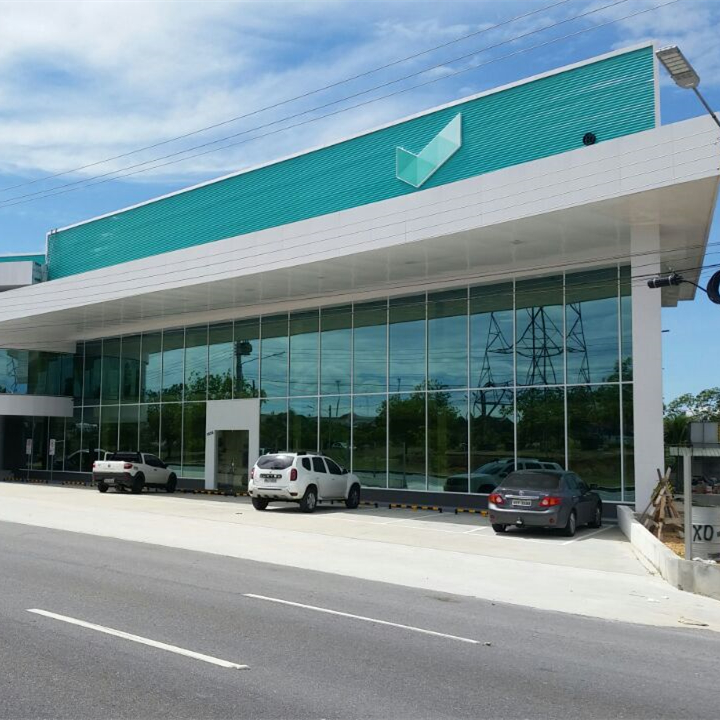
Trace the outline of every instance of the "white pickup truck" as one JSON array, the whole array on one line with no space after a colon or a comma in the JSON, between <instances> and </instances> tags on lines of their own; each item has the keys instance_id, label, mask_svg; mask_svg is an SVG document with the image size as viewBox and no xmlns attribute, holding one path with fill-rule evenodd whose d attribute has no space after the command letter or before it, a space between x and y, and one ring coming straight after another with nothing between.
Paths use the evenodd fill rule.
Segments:
<instances>
[{"instance_id":1,"label":"white pickup truck","mask_svg":"<svg viewBox=\"0 0 720 720\"><path fill-rule=\"evenodd\" d=\"M92 472L93 481L101 493L106 492L110 486L114 486L118 491L124 491L127 487L134 493L140 493L146 487L153 487L165 489L169 493L173 493L177 485L177 478L174 472L156 456L147 453L125 452L107 453L104 460L97 460L93 463Z\"/></svg>"}]
</instances>

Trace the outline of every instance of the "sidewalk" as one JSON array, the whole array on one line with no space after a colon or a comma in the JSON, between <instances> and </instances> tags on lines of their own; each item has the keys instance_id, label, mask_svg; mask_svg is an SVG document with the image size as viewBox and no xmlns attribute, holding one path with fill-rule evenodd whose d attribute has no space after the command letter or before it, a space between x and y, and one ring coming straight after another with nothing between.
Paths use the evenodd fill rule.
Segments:
<instances>
[{"instance_id":1,"label":"sidewalk","mask_svg":"<svg viewBox=\"0 0 720 720\"><path fill-rule=\"evenodd\" d=\"M350 511L341 506L322 507L313 515L300 514L294 506L279 506L266 512L256 512L247 500L154 494L135 495L110 493L103 495L89 489L1 484L0 489L0 520L179 548L294 567L592 617L659 626L686 627L688 623L706 623L710 630L720 631L720 602L677 590L647 570L617 527L581 531L572 539L539 532L517 533L495 536L484 518L476 515L464 516L369 508Z\"/></svg>"}]
</instances>

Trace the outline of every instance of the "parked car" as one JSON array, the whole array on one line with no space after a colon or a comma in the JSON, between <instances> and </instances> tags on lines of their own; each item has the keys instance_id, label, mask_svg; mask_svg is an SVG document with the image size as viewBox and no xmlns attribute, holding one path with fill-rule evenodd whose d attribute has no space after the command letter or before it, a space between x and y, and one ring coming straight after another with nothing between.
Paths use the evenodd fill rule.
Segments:
<instances>
[{"instance_id":1,"label":"parked car","mask_svg":"<svg viewBox=\"0 0 720 720\"><path fill-rule=\"evenodd\" d=\"M574 536L578 526L600 527L602 523L602 504L600 496L589 487L574 472L546 470L527 470L510 473L488 498L488 510L493 529L496 533L502 533L510 526L524 527L528 526L560 529L567 536Z\"/></svg>"},{"instance_id":2,"label":"parked car","mask_svg":"<svg viewBox=\"0 0 720 720\"><path fill-rule=\"evenodd\" d=\"M107 453L105 460L97 460L93 463L92 470L93 482L97 483L98 490L103 494L113 485L119 492L128 488L134 493L140 493L146 487L164 488L168 493L173 493L177 485L177 478L175 474L164 462L154 455L148 453L130 452Z\"/></svg>"},{"instance_id":3,"label":"parked car","mask_svg":"<svg viewBox=\"0 0 720 720\"><path fill-rule=\"evenodd\" d=\"M494 491L500 482L515 470L552 470L563 471L562 466L557 463L533 458L518 458L516 467L514 458L506 458L487 463L468 474L457 474L447 478L444 486L445 492L468 492L468 476L469 478L469 492L474 493L488 494Z\"/></svg>"},{"instance_id":4,"label":"parked car","mask_svg":"<svg viewBox=\"0 0 720 720\"><path fill-rule=\"evenodd\" d=\"M343 468L330 458L314 454L287 452L262 455L251 470L248 493L256 510L265 510L271 501L278 501L298 503L302 512L313 512L319 500L344 500L346 507L352 509L357 508L360 502L360 483L357 477Z\"/></svg>"}]
</instances>

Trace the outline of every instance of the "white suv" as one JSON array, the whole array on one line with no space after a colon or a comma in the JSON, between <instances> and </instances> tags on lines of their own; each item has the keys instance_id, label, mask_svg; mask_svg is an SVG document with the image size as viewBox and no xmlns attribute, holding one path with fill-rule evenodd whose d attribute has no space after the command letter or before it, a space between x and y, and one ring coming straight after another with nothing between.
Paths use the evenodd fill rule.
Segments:
<instances>
[{"instance_id":1,"label":"white suv","mask_svg":"<svg viewBox=\"0 0 720 720\"><path fill-rule=\"evenodd\" d=\"M357 508L360 502L360 483L357 477L327 457L304 453L283 452L261 456L252 469L249 484L249 491L254 509L265 510L270 501L297 502L302 512L313 512L317 505L318 500L344 500L347 507L351 509Z\"/></svg>"}]
</instances>

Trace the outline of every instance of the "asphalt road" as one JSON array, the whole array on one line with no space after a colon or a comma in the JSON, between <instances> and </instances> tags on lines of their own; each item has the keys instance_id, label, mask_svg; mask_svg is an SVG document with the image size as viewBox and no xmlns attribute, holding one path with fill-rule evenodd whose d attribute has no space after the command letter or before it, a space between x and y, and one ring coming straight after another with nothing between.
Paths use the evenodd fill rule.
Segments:
<instances>
[{"instance_id":1,"label":"asphalt road","mask_svg":"<svg viewBox=\"0 0 720 720\"><path fill-rule=\"evenodd\" d=\"M650 718L717 718L720 635L698 628L664 629L591 619L394 586L324 573L0 522L0 718L426 718L455 717ZM39 609L243 665L249 669L228 668L28 611ZM392 623L384 624L310 609L302 604ZM248 593L299 604L295 605L248 597Z\"/></svg>"}]
</instances>

